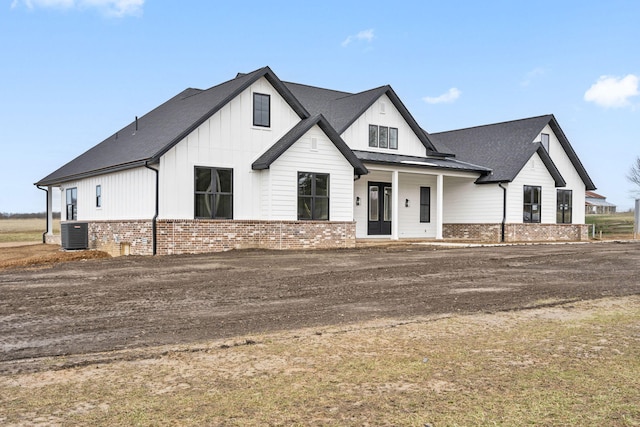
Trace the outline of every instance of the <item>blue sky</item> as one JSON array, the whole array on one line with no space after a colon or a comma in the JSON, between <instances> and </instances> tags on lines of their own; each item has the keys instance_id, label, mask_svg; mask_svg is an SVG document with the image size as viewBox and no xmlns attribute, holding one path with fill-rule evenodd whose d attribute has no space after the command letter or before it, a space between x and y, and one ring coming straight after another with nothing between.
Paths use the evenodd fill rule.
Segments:
<instances>
[{"instance_id":1,"label":"blue sky","mask_svg":"<svg viewBox=\"0 0 640 427\"><path fill-rule=\"evenodd\" d=\"M624 178L635 157L640 155L640 24L640 1L577 1L410 1L239 2L126 0L8 0L0 4L0 85L0 212L33 212L45 210L44 194L32 184L187 87L207 88L232 78L237 74L269 65L282 80L353 92L390 84L420 124L430 133L553 113L602 194L624 211L633 206L630 183Z\"/></svg>"}]
</instances>

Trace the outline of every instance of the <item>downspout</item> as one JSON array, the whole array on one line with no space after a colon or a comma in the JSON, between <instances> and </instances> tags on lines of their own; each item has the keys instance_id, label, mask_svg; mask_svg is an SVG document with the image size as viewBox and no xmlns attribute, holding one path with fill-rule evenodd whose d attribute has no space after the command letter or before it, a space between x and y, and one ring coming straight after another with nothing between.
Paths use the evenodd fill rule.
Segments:
<instances>
[{"instance_id":1,"label":"downspout","mask_svg":"<svg viewBox=\"0 0 640 427\"><path fill-rule=\"evenodd\" d=\"M148 161L146 161L144 165L146 168L151 170L155 172L155 212L152 221L152 249L154 257L157 253L157 218L159 214L159 172L157 169L153 168L148 165Z\"/></svg>"},{"instance_id":2,"label":"downspout","mask_svg":"<svg viewBox=\"0 0 640 427\"><path fill-rule=\"evenodd\" d=\"M46 234L48 233L49 227L49 204L48 195L49 191L47 188L43 188L39 185L36 185L37 188L43 191L45 191L46 195L45 194L46 200L46 207L47 205L46 212L46 224L45 231L42 235L42 243L45 244L46 242Z\"/></svg>"},{"instance_id":3,"label":"downspout","mask_svg":"<svg viewBox=\"0 0 640 427\"><path fill-rule=\"evenodd\" d=\"M505 243L505 233L506 213L507 193L507 189L501 184L503 183L498 183L498 185L503 191L503 215L501 225L501 243Z\"/></svg>"}]
</instances>

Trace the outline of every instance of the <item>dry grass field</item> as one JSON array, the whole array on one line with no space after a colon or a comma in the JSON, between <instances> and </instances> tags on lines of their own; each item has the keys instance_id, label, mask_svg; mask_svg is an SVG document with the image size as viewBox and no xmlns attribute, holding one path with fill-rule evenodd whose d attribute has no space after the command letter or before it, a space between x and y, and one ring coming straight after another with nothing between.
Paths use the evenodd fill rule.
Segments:
<instances>
[{"instance_id":1,"label":"dry grass field","mask_svg":"<svg viewBox=\"0 0 640 427\"><path fill-rule=\"evenodd\" d=\"M640 298L633 296L512 312L374 321L346 326L308 329L225 340L120 352L119 360L35 373L0 376L0 423L4 425L50 425L159 426L163 425L284 426L334 425L339 426L561 426L640 426Z\"/></svg>"},{"instance_id":2,"label":"dry grass field","mask_svg":"<svg viewBox=\"0 0 640 427\"><path fill-rule=\"evenodd\" d=\"M259 426L435 426L640 426L640 296L635 291L623 296L577 300L550 298L534 301L518 309L477 311L460 314L456 308L440 314L383 316L377 319L261 333L251 333L174 345L142 345L121 350L83 352L4 361L0 366L0 425L17 426L47 425L144 426L182 425ZM108 261L109 269L91 260L90 282L55 284L48 270L80 280L80 264L59 262L105 256L97 251L61 252L57 246L37 245L0 249L0 284L7 293L15 285L31 289L15 306L0 296L1 319L9 330L23 324L14 336L33 336L33 327L40 321L64 324L71 321L68 331L95 341L97 323L107 323L112 334L136 304L132 294L117 292L121 316L110 318L75 301L77 314L52 312L55 301L72 299L79 286L97 286L103 306L111 283L98 283L114 275L121 264L131 264L125 280L146 280L151 272L138 265L148 260L134 257ZM557 253L539 259L526 253L484 253L473 250L479 260L473 276L461 275L459 280L468 284L452 290L448 298L457 300L484 292L498 296L499 279L513 282L505 294L523 292L526 277L514 276L525 264L544 265L552 271L538 270L538 280L552 280L554 267L569 281L569 275L552 263L570 248L536 249ZM38 241L44 228L44 220L1 220L0 242ZM423 253L413 248L401 258L432 256L425 265L452 262L450 273L464 274L459 263L464 251ZM624 285L617 256L599 254L601 265L616 272L612 285L636 287L640 272L627 272ZM213 264L210 278L249 267L232 264L242 255L223 254ZM222 298L211 285L201 292L187 291L186 301L195 306L198 298ZM277 260L286 260L285 254L251 253L247 257L254 265L258 256L264 256L273 276ZM403 278L391 270L375 271L391 290ZM285 301L266 301L258 297L242 300L260 314L261 304L283 305ZM492 277L486 261L505 258L505 267ZM209 313L195 313L188 328L193 330ZM150 295L161 305L170 303L160 297L160 280ZM615 250L638 254L636 244L614 246ZM437 288L447 275L433 271L418 277L438 278ZM369 249L366 256L390 256L392 251ZM285 281L302 261L283 267ZM45 349L59 344L54 337L37 343ZM274 290L286 296L284 282L274 281ZM22 371L13 368L32 363L40 368ZM343 267L334 260L334 269L358 270L356 265ZM339 274L323 273L323 280L337 280ZM0 343L10 352L16 343L9 340ZM140 331L123 327L135 341ZM300 271L300 279L309 280L308 272ZM142 311L138 316L151 316L154 311ZM228 257L231 267L219 268ZM190 258L177 258L175 262L186 263ZM283 317L275 317L274 322L287 322ZM570 249L582 253L580 244ZM40 307L36 314L29 304ZM340 252L345 260L350 252ZM53 292L46 298L44 289Z\"/></svg>"},{"instance_id":3,"label":"dry grass field","mask_svg":"<svg viewBox=\"0 0 640 427\"><path fill-rule=\"evenodd\" d=\"M42 235L46 230L46 219L0 219L0 243L19 242L42 242ZM59 235L60 229L60 220L54 220L54 233Z\"/></svg>"}]
</instances>

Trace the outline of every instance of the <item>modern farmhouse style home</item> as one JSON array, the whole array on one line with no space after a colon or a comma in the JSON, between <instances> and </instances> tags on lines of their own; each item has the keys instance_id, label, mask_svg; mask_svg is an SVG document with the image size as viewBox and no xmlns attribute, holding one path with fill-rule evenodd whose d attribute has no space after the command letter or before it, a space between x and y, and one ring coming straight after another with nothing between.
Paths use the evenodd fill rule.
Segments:
<instances>
[{"instance_id":1,"label":"modern farmhouse style home","mask_svg":"<svg viewBox=\"0 0 640 427\"><path fill-rule=\"evenodd\" d=\"M61 188L63 225L84 224L87 246L119 254L171 254L210 252L238 248L326 248L353 247L357 239L470 239L484 241L581 240L588 238L584 218L585 191L596 189L554 116L550 115L430 135L422 129L389 85L358 93L349 93L281 81L268 66L205 90L188 88L36 183L47 190L47 213L52 216L52 187ZM46 237L49 242L58 241L49 224Z\"/></svg>"}]
</instances>

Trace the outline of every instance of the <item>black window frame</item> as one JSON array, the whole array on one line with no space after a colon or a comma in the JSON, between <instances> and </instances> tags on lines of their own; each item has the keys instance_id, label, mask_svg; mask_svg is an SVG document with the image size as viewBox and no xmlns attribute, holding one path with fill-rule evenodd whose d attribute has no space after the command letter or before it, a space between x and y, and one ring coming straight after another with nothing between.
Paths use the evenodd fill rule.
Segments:
<instances>
[{"instance_id":1,"label":"black window frame","mask_svg":"<svg viewBox=\"0 0 640 427\"><path fill-rule=\"evenodd\" d=\"M378 147L381 148L388 149L389 147L389 127L385 126L379 126L378 132L379 142Z\"/></svg>"},{"instance_id":2,"label":"black window frame","mask_svg":"<svg viewBox=\"0 0 640 427\"><path fill-rule=\"evenodd\" d=\"M572 190L566 189L557 189L556 210L556 223L561 224L572 224L572 203L573 201ZM566 203L566 197L568 194L568 203Z\"/></svg>"},{"instance_id":3,"label":"black window frame","mask_svg":"<svg viewBox=\"0 0 640 427\"><path fill-rule=\"evenodd\" d=\"M398 134L398 128L389 127L389 149L392 149L397 150L398 148L399 135ZM395 138L392 138L392 135L395 135Z\"/></svg>"},{"instance_id":4,"label":"black window frame","mask_svg":"<svg viewBox=\"0 0 640 427\"><path fill-rule=\"evenodd\" d=\"M234 199L233 195L234 183L234 177L233 168L198 166L194 166L194 219L233 219L234 213ZM213 178L217 175L218 171L230 172L230 191L222 191L218 187L217 180ZM208 170L210 174L210 184L206 191L198 190L198 170ZM210 215L206 216L198 215L198 196L202 196L209 197ZM218 205L217 200L220 196L230 199L229 211L229 215L218 215Z\"/></svg>"},{"instance_id":5,"label":"black window frame","mask_svg":"<svg viewBox=\"0 0 640 427\"><path fill-rule=\"evenodd\" d=\"M270 128L270 94L257 93L253 93L253 126ZM264 111L265 101L266 99L266 112Z\"/></svg>"},{"instance_id":6,"label":"black window frame","mask_svg":"<svg viewBox=\"0 0 640 427\"><path fill-rule=\"evenodd\" d=\"M369 124L368 141L368 146L375 148L390 149L397 150L399 143L399 133L398 128L393 127Z\"/></svg>"},{"instance_id":7,"label":"black window frame","mask_svg":"<svg viewBox=\"0 0 640 427\"><path fill-rule=\"evenodd\" d=\"M431 194L431 187L420 187L420 223L430 223L430 216Z\"/></svg>"},{"instance_id":8,"label":"black window frame","mask_svg":"<svg viewBox=\"0 0 640 427\"><path fill-rule=\"evenodd\" d=\"M99 184L100 185L96 185L96 197L95 201L96 205L96 208L101 208L102 206L102 196L101 185Z\"/></svg>"},{"instance_id":9,"label":"black window frame","mask_svg":"<svg viewBox=\"0 0 640 427\"><path fill-rule=\"evenodd\" d=\"M378 147L378 133L379 135L378 126L376 125L371 125L370 123L369 128L369 147Z\"/></svg>"},{"instance_id":10,"label":"black window frame","mask_svg":"<svg viewBox=\"0 0 640 427\"><path fill-rule=\"evenodd\" d=\"M69 221L73 221L77 220L77 187L66 188L65 196L66 210L66 219Z\"/></svg>"},{"instance_id":11,"label":"black window frame","mask_svg":"<svg viewBox=\"0 0 640 427\"><path fill-rule=\"evenodd\" d=\"M330 221L330 173L322 173L298 171L297 176L297 217L299 221ZM317 187L318 177L326 177L326 195L318 194ZM311 187L310 194L306 194L302 191L301 180L306 177L310 178ZM326 218L321 215L318 215L318 200L326 201ZM308 211L309 215L301 215L303 211ZM303 201L307 201L309 204L303 204ZM307 210L303 209L303 205L307 207Z\"/></svg>"},{"instance_id":12,"label":"black window frame","mask_svg":"<svg viewBox=\"0 0 640 427\"><path fill-rule=\"evenodd\" d=\"M523 185L523 223L541 223L542 209L542 186L537 186ZM537 219L534 215L534 210L535 208L538 214ZM526 199L529 192L529 200Z\"/></svg>"}]
</instances>

